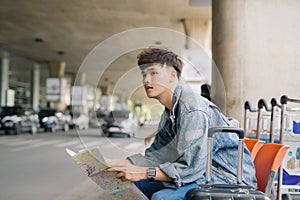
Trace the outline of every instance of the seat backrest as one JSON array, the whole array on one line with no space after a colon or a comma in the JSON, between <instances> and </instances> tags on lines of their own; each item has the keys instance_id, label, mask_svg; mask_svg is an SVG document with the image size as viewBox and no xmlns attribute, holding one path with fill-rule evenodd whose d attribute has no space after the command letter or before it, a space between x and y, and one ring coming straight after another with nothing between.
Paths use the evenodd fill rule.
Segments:
<instances>
[{"instance_id":1,"label":"seat backrest","mask_svg":"<svg viewBox=\"0 0 300 200\"><path fill-rule=\"evenodd\" d=\"M270 196L274 180L276 173L282 162L286 153L289 148L289 146L281 144L269 143L263 145L258 152L254 160L254 166L255 164L257 182L258 186L258 190L259 190Z\"/></svg>"},{"instance_id":2,"label":"seat backrest","mask_svg":"<svg viewBox=\"0 0 300 200\"><path fill-rule=\"evenodd\" d=\"M264 142L260 140L256 139L245 138L244 141L246 146L251 153L253 162L257 154L260 149L264 144Z\"/></svg>"}]
</instances>

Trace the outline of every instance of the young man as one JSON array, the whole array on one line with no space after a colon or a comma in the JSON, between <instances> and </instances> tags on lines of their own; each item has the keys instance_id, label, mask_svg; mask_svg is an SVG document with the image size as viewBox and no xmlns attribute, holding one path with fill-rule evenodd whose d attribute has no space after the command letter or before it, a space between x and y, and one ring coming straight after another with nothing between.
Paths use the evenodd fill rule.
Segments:
<instances>
[{"instance_id":1,"label":"young man","mask_svg":"<svg viewBox=\"0 0 300 200\"><path fill-rule=\"evenodd\" d=\"M206 154L207 132L208 128L216 126L230 126L227 118L223 116L218 108L214 104L180 84L179 79L183 66L182 62L177 55L172 52L165 49L153 48L149 48L142 51L138 56L138 64L142 72L144 86L147 96L158 100L165 108L160 121L154 141L150 147L145 151L145 155L137 154L131 156L124 160L109 160L108 162L112 167L107 170L112 171L117 171L117 177L124 181L129 180L135 182L136 186L150 199L160 200L165 199L183 199L187 191L198 186L205 183ZM235 134L221 133L214 136L213 156L212 179L212 183L236 183L238 146L238 140ZM256 186L255 171L249 151L245 149L244 159L243 182L248 185Z\"/></svg>"}]
</instances>

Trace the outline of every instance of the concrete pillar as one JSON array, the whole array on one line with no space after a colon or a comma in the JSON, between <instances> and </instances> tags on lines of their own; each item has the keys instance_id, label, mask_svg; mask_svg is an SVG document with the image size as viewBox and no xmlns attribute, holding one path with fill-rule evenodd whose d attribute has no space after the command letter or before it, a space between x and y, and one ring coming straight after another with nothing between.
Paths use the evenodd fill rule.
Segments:
<instances>
[{"instance_id":1,"label":"concrete pillar","mask_svg":"<svg viewBox=\"0 0 300 200\"><path fill-rule=\"evenodd\" d=\"M65 72L66 64L66 62L60 61L58 62L51 62L49 65L50 77L63 77Z\"/></svg>"},{"instance_id":2,"label":"concrete pillar","mask_svg":"<svg viewBox=\"0 0 300 200\"><path fill-rule=\"evenodd\" d=\"M104 95L108 95L108 87L106 86L100 86L101 94Z\"/></svg>"},{"instance_id":3,"label":"concrete pillar","mask_svg":"<svg viewBox=\"0 0 300 200\"><path fill-rule=\"evenodd\" d=\"M33 109L37 111L39 109L39 105L40 91L39 93L40 87L40 66L38 64L34 64L33 70L32 70L31 87L31 98L32 100L31 105Z\"/></svg>"},{"instance_id":4,"label":"concrete pillar","mask_svg":"<svg viewBox=\"0 0 300 200\"><path fill-rule=\"evenodd\" d=\"M188 36L186 41L185 48L188 49L195 49L199 48L198 45L200 44L203 49L207 52L211 52L211 20L205 21L198 19L183 19L184 30L186 35ZM191 39L192 39L198 43L196 43L191 41Z\"/></svg>"},{"instance_id":5,"label":"concrete pillar","mask_svg":"<svg viewBox=\"0 0 300 200\"><path fill-rule=\"evenodd\" d=\"M106 86L102 86L100 87L102 95L108 95L106 96L112 95L113 89L114 88L112 84L110 84Z\"/></svg>"},{"instance_id":6,"label":"concrete pillar","mask_svg":"<svg viewBox=\"0 0 300 200\"><path fill-rule=\"evenodd\" d=\"M87 76L85 72L78 72L73 76L74 81L72 87L72 94L71 99L73 99L73 103L71 103L73 111L74 112L75 111L83 113L88 115L89 111L89 105L87 104L88 98L88 88L86 85L86 80ZM96 96L94 92L94 101L93 105L96 105ZM77 103L78 100L80 100L80 103ZM75 102L74 100L75 97Z\"/></svg>"},{"instance_id":7,"label":"concrete pillar","mask_svg":"<svg viewBox=\"0 0 300 200\"><path fill-rule=\"evenodd\" d=\"M2 56L0 66L0 77L1 75L0 84L0 106L6 106L6 93L9 87L9 55L8 53L4 53Z\"/></svg>"},{"instance_id":8,"label":"concrete pillar","mask_svg":"<svg viewBox=\"0 0 300 200\"><path fill-rule=\"evenodd\" d=\"M246 31L245 28L245 5L246 0L213 0L212 5L212 56L217 68L213 70L212 87L212 91L215 90L213 98L219 105L226 116L233 117L237 119L243 125L243 101L244 93L243 89L244 69L246 59L245 44ZM226 96L225 98L218 96L218 90L223 83L224 83ZM224 82L222 83L216 81L215 76L217 76L217 71L218 69Z\"/></svg>"},{"instance_id":9,"label":"concrete pillar","mask_svg":"<svg viewBox=\"0 0 300 200\"><path fill-rule=\"evenodd\" d=\"M182 75L182 79L189 83L196 92L200 93L200 88L203 82L208 83L206 84L211 84L211 40L211 20L193 19L183 19L182 22L183 22L184 30L186 35L186 39L185 50L182 50L182 56L186 59L187 63L184 68Z\"/></svg>"},{"instance_id":10,"label":"concrete pillar","mask_svg":"<svg viewBox=\"0 0 300 200\"><path fill-rule=\"evenodd\" d=\"M85 72L77 72L77 75L76 73L75 78L74 85L81 86L85 85L86 84L86 80L87 76Z\"/></svg>"},{"instance_id":11,"label":"concrete pillar","mask_svg":"<svg viewBox=\"0 0 300 200\"><path fill-rule=\"evenodd\" d=\"M66 67L66 62L62 61L57 61L59 62L51 62L49 65L49 67L50 77L55 78L62 78L64 75ZM65 110L65 102L54 102L51 104L51 108L52 107L59 110Z\"/></svg>"}]
</instances>

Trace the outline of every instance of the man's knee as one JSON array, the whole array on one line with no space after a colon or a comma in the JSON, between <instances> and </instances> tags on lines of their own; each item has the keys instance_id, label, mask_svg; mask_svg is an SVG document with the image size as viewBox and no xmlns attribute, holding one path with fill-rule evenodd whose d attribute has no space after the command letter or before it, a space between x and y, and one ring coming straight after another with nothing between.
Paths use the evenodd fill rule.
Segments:
<instances>
[{"instance_id":1,"label":"man's knee","mask_svg":"<svg viewBox=\"0 0 300 200\"><path fill-rule=\"evenodd\" d=\"M161 195L162 191L163 190L159 191L153 194L151 198L151 200L165 200L165 197L162 193Z\"/></svg>"},{"instance_id":2,"label":"man's knee","mask_svg":"<svg viewBox=\"0 0 300 200\"><path fill-rule=\"evenodd\" d=\"M185 199L185 196L188 191L193 188L197 188L199 187L198 184L194 183L193 184L189 184L181 187L177 189L168 188L160 190L160 191L155 192L152 196L151 200L181 200Z\"/></svg>"},{"instance_id":3,"label":"man's knee","mask_svg":"<svg viewBox=\"0 0 300 200\"><path fill-rule=\"evenodd\" d=\"M171 194L174 193L173 189L164 189L159 191L158 191L153 194L151 198L151 200L170 200L170 199L174 200L174 195Z\"/></svg>"}]
</instances>

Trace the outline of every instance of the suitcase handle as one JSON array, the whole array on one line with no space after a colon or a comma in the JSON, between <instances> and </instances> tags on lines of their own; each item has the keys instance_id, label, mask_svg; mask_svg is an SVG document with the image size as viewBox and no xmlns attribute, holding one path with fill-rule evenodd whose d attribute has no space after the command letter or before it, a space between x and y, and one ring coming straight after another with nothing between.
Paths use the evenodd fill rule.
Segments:
<instances>
[{"instance_id":1,"label":"suitcase handle","mask_svg":"<svg viewBox=\"0 0 300 200\"><path fill-rule=\"evenodd\" d=\"M244 141L244 133L243 129L239 128L227 127L213 127L208 129L207 148L207 153L206 174L206 183L210 183L211 179L211 175L212 157L212 148L213 144L212 139L213 134L220 132L236 133L239 137L238 148L238 161L237 180L237 184L242 184L242 177L243 161Z\"/></svg>"},{"instance_id":2,"label":"suitcase handle","mask_svg":"<svg viewBox=\"0 0 300 200\"><path fill-rule=\"evenodd\" d=\"M227 127L211 127L213 128L209 128L208 131L208 138L212 138L212 136L214 133L221 132L229 132L236 133L239 137L240 139L244 139L244 133L243 129L239 128Z\"/></svg>"}]
</instances>

